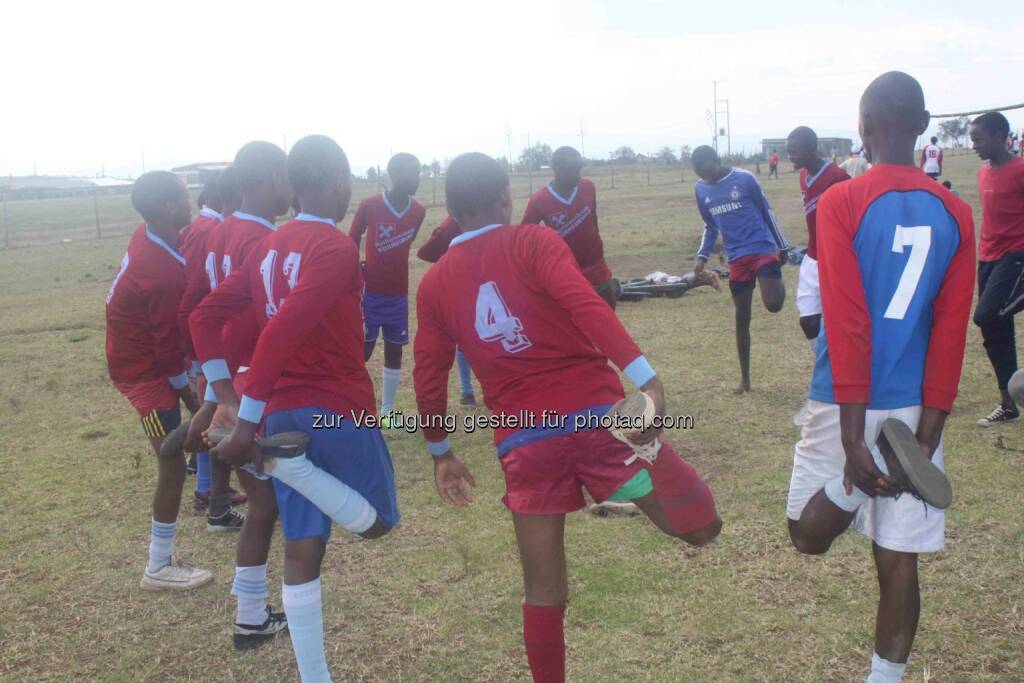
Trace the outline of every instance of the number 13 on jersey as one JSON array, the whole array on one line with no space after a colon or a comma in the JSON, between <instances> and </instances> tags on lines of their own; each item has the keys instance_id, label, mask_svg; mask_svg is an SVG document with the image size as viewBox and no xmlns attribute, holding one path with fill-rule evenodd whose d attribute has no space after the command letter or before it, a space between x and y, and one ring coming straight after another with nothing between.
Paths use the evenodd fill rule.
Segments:
<instances>
[{"instance_id":1,"label":"number 13 on jersey","mask_svg":"<svg viewBox=\"0 0 1024 683\"><path fill-rule=\"evenodd\" d=\"M523 327L520 320L513 316L502 297L495 282L489 281L480 286L476 302L475 328L480 339L486 342L500 341L504 349L510 353L517 353L531 347L532 343L523 333Z\"/></svg>"}]
</instances>

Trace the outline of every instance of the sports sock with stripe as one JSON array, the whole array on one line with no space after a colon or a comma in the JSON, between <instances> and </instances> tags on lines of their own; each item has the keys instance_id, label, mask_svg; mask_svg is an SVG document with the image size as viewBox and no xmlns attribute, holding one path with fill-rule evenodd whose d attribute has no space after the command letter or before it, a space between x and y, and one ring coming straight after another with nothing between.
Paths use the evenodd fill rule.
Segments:
<instances>
[{"instance_id":1,"label":"sports sock with stripe","mask_svg":"<svg viewBox=\"0 0 1024 683\"><path fill-rule=\"evenodd\" d=\"M901 682L908 663L897 663L888 661L875 652L872 658L872 667L871 672L865 683L899 683Z\"/></svg>"},{"instance_id":2,"label":"sports sock with stripe","mask_svg":"<svg viewBox=\"0 0 1024 683\"><path fill-rule=\"evenodd\" d=\"M267 620L267 598L269 592L267 578L267 563L256 566L236 566L231 592L237 598L236 623L250 625L261 625Z\"/></svg>"},{"instance_id":3,"label":"sports sock with stripe","mask_svg":"<svg viewBox=\"0 0 1024 683\"><path fill-rule=\"evenodd\" d=\"M401 370L397 368L393 368L383 367L382 390L381 415L386 415L393 410L400 382L401 374Z\"/></svg>"},{"instance_id":4,"label":"sports sock with stripe","mask_svg":"<svg viewBox=\"0 0 1024 683\"><path fill-rule=\"evenodd\" d=\"M525 647L534 683L565 683L565 652L564 623L565 605L551 606L531 605L523 602L523 630Z\"/></svg>"},{"instance_id":5,"label":"sports sock with stripe","mask_svg":"<svg viewBox=\"0 0 1024 683\"><path fill-rule=\"evenodd\" d=\"M170 564L173 554L173 550L176 522L166 523L151 519L151 539L149 547L149 558L147 568L149 572L156 572Z\"/></svg>"},{"instance_id":6,"label":"sports sock with stripe","mask_svg":"<svg viewBox=\"0 0 1024 683\"><path fill-rule=\"evenodd\" d=\"M282 586L282 600L287 619L294 652L302 683L330 683L330 676L324 650L321 580L317 579L303 584Z\"/></svg>"}]
</instances>

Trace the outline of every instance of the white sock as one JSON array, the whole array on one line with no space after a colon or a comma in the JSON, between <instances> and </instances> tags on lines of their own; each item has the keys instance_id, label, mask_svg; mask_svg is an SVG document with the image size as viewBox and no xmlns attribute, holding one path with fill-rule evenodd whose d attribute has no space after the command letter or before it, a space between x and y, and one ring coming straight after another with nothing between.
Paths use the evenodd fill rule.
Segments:
<instances>
[{"instance_id":1,"label":"white sock","mask_svg":"<svg viewBox=\"0 0 1024 683\"><path fill-rule=\"evenodd\" d=\"M267 580L267 564L256 566L236 566L234 580L230 592L237 597L236 623L250 625L262 625L266 620L268 615L267 610L268 585Z\"/></svg>"},{"instance_id":2,"label":"white sock","mask_svg":"<svg viewBox=\"0 0 1024 683\"><path fill-rule=\"evenodd\" d=\"M896 663L888 661L876 653L873 653L872 660L872 667L871 672L865 683L899 683L901 682L908 663Z\"/></svg>"},{"instance_id":3,"label":"white sock","mask_svg":"<svg viewBox=\"0 0 1024 683\"><path fill-rule=\"evenodd\" d=\"M377 512L362 495L335 477L314 465L306 456L302 455L294 458L277 458L271 475L288 485L306 498L341 527L356 533L361 533L369 529L377 519Z\"/></svg>"},{"instance_id":4,"label":"white sock","mask_svg":"<svg viewBox=\"0 0 1024 683\"><path fill-rule=\"evenodd\" d=\"M330 683L331 680L324 651L323 622L321 588L321 582L319 578L304 584L282 586L282 602L286 613L291 640L302 683Z\"/></svg>"},{"instance_id":5,"label":"white sock","mask_svg":"<svg viewBox=\"0 0 1024 683\"><path fill-rule=\"evenodd\" d=\"M151 524L151 539L149 547L149 558L147 568L149 572L156 572L170 564L173 554L173 550L176 522L165 523L152 519Z\"/></svg>"},{"instance_id":6,"label":"white sock","mask_svg":"<svg viewBox=\"0 0 1024 683\"><path fill-rule=\"evenodd\" d=\"M844 486L844 476L841 475L828 482L824 488L826 495L835 505L847 512L855 512L862 504L868 500L869 496L855 486L852 487L852 493L847 496Z\"/></svg>"},{"instance_id":7,"label":"white sock","mask_svg":"<svg viewBox=\"0 0 1024 683\"><path fill-rule=\"evenodd\" d=\"M401 370L383 367L382 392L381 414L386 415L393 410L400 381L401 375Z\"/></svg>"}]
</instances>

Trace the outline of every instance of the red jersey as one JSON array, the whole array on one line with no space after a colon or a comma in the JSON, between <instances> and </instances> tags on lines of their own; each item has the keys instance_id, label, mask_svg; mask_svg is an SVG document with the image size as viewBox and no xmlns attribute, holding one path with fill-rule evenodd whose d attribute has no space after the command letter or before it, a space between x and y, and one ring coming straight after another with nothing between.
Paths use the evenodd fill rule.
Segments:
<instances>
[{"instance_id":1,"label":"red jersey","mask_svg":"<svg viewBox=\"0 0 1024 683\"><path fill-rule=\"evenodd\" d=\"M645 383L654 373L638 378L628 368L650 367L618 318L582 275L564 241L547 229L536 225L512 226L492 225L456 237L447 253L424 276L417 293L418 328L414 345L414 385L426 439L434 443L445 440L445 434L436 421L447 412L447 381L457 345L464 352L481 384L486 405L496 415L533 415L540 426L544 409L565 415L591 407L614 403L624 396L623 387L609 360L628 372L635 383ZM517 430L514 426L500 426L495 431L496 444Z\"/></svg>"},{"instance_id":2,"label":"red jersey","mask_svg":"<svg viewBox=\"0 0 1024 683\"><path fill-rule=\"evenodd\" d=\"M806 255L817 261L816 211L818 200L825 190L836 183L851 179L848 174L831 161L826 161L823 167L813 176L809 176L806 168L800 169L800 186L806 223L808 230L808 242Z\"/></svg>"},{"instance_id":3,"label":"red jersey","mask_svg":"<svg viewBox=\"0 0 1024 683\"><path fill-rule=\"evenodd\" d=\"M119 271L112 283L106 301L106 352L109 376L116 382L137 383L166 378L176 390L186 385L184 353L177 321L177 311L184 288L184 259L174 246L168 244L143 224L138 227L131 237Z\"/></svg>"},{"instance_id":4,"label":"red jersey","mask_svg":"<svg viewBox=\"0 0 1024 683\"><path fill-rule=\"evenodd\" d=\"M996 261L1007 253L1024 251L1024 158L1015 158L1006 164L994 169L985 163L979 170L979 191L983 216L980 241L980 261Z\"/></svg>"},{"instance_id":5,"label":"red jersey","mask_svg":"<svg viewBox=\"0 0 1024 683\"><path fill-rule=\"evenodd\" d=\"M359 205L351 225L350 235L358 250L364 231L367 235L365 267L366 290L375 294L392 295L408 295L409 254L412 244L425 217L425 208L411 196L405 211L399 212L391 205L385 192L365 198Z\"/></svg>"},{"instance_id":6,"label":"red jersey","mask_svg":"<svg viewBox=\"0 0 1024 683\"><path fill-rule=\"evenodd\" d=\"M207 276L204 268L207 236L211 229L225 219L222 215L204 206L194 221L182 231L179 240L181 254L185 259L185 292L179 308L178 322L187 353L194 358L195 354L188 323L188 316L209 290Z\"/></svg>"},{"instance_id":7,"label":"red jersey","mask_svg":"<svg viewBox=\"0 0 1024 683\"><path fill-rule=\"evenodd\" d=\"M417 255L420 259L434 264L446 253L451 241L461 233L461 228L450 214L432 233L426 242L420 248Z\"/></svg>"},{"instance_id":8,"label":"red jersey","mask_svg":"<svg viewBox=\"0 0 1024 683\"><path fill-rule=\"evenodd\" d=\"M586 268L604 260L603 245L599 232L596 205L596 188L589 179L582 179L569 197L560 197L550 183L533 194L528 203L522 219L523 224L545 224L559 233L565 240L581 268Z\"/></svg>"},{"instance_id":9,"label":"red jersey","mask_svg":"<svg viewBox=\"0 0 1024 683\"><path fill-rule=\"evenodd\" d=\"M361 301L363 284L357 251L352 241L338 230L332 221L301 213L262 241L241 269L234 272L199 305L191 317L192 330L202 362L225 360L226 350L220 329L240 311L256 312L260 333L247 375L247 384L239 415L245 419L258 422L266 406L270 412L318 405L342 415L375 414L374 388L364 363L364 335Z\"/></svg>"},{"instance_id":10,"label":"red jersey","mask_svg":"<svg viewBox=\"0 0 1024 683\"><path fill-rule=\"evenodd\" d=\"M772 167L778 164L778 160L779 158L777 153L773 151L773 152L770 156L769 163Z\"/></svg>"},{"instance_id":11,"label":"red jersey","mask_svg":"<svg viewBox=\"0 0 1024 683\"><path fill-rule=\"evenodd\" d=\"M260 217L237 211L208 233L205 249L204 268L206 275L205 286L195 285L200 290L205 290L204 296L221 283L235 270L245 265L251 255L267 237L276 230L275 224ZM233 375L239 366L248 366L255 345L258 326L255 316L239 316L228 323L222 331L229 346L227 356L230 371ZM190 288L185 295L186 301L192 302L194 294Z\"/></svg>"}]
</instances>

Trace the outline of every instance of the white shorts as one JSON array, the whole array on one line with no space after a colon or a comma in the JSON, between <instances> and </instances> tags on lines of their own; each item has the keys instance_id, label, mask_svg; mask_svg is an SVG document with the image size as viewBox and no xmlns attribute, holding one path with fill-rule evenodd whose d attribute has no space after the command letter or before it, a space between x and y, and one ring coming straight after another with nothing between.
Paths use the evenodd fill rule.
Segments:
<instances>
[{"instance_id":1,"label":"white shorts","mask_svg":"<svg viewBox=\"0 0 1024 683\"><path fill-rule=\"evenodd\" d=\"M838 405L808 400L802 425L801 440L796 444L787 508L788 519L798 520L808 501L831 480L844 474L845 453L842 445ZM898 497L871 497L856 512L854 527L882 547L894 551L912 553L938 552L944 548L945 511L929 506L908 493ZM899 419L916 431L921 411L919 406L888 410L867 410L865 426L865 441L872 449L880 469L886 471L884 463L874 447L884 420L891 417ZM931 461L943 469L943 446L941 441Z\"/></svg>"},{"instance_id":2,"label":"white shorts","mask_svg":"<svg viewBox=\"0 0 1024 683\"><path fill-rule=\"evenodd\" d=\"M800 317L822 314L822 309L818 269L818 262L805 254L800 265L799 276L795 301Z\"/></svg>"}]
</instances>

